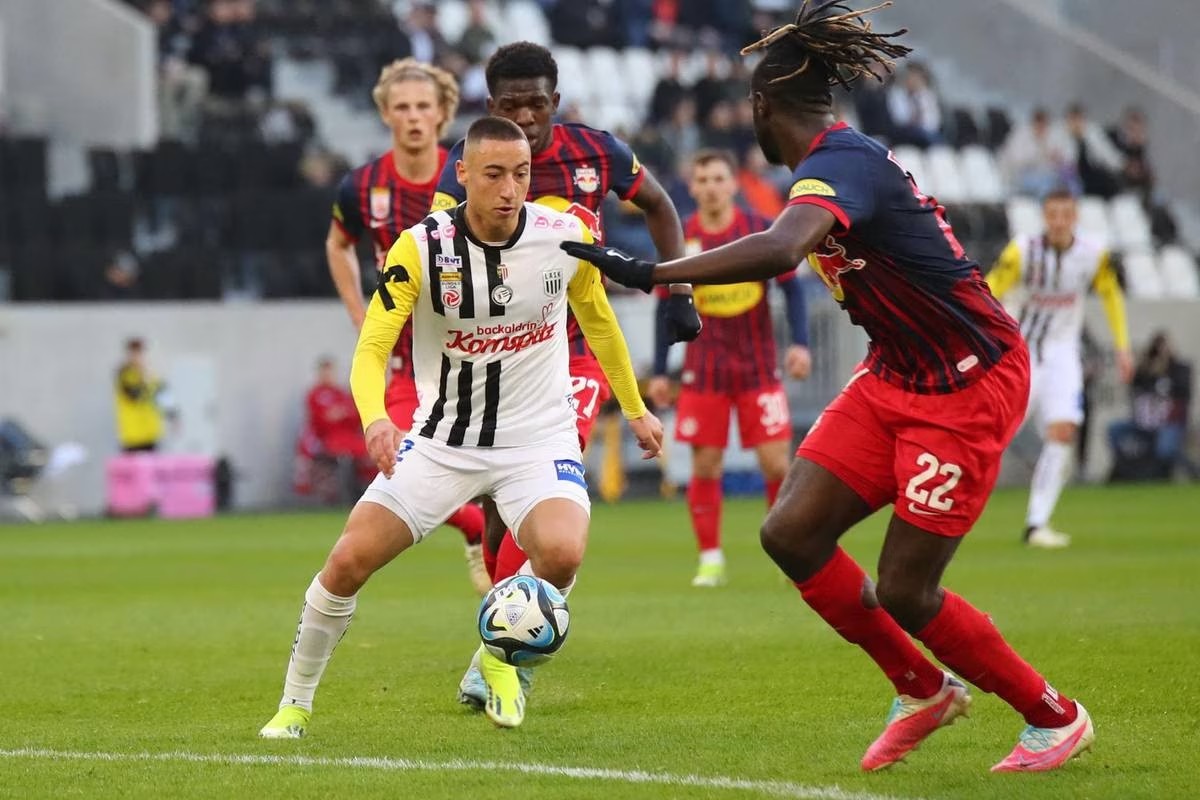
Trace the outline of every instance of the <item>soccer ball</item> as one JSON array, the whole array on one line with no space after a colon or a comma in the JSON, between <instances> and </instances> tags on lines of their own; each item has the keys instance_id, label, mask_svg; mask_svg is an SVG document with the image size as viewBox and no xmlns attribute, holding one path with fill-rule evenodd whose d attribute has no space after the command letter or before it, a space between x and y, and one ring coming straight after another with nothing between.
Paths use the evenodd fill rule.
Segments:
<instances>
[{"instance_id":1,"label":"soccer ball","mask_svg":"<svg viewBox=\"0 0 1200 800\"><path fill-rule=\"evenodd\" d=\"M478 628L483 644L494 656L514 666L532 666L545 662L562 647L567 635L569 622L569 611L565 600L557 588L546 581L533 576L517 575L499 582L485 596L479 609Z\"/></svg>"}]
</instances>

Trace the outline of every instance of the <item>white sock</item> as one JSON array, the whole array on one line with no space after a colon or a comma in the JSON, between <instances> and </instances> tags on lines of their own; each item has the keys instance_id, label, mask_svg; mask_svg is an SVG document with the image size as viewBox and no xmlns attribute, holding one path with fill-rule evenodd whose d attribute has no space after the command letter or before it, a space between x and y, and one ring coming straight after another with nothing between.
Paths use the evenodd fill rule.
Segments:
<instances>
[{"instance_id":1,"label":"white sock","mask_svg":"<svg viewBox=\"0 0 1200 800\"><path fill-rule=\"evenodd\" d=\"M530 561L526 560L519 570L517 574L537 577L534 572ZM567 587L556 587L565 600L575 585L577 576L573 576Z\"/></svg>"},{"instance_id":2,"label":"white sock","mask_svg":"<svg viewBox=\"0 0 1200 800\"><path fill-rule=\"evenodd\" d=\"M725 561L723 551L719 548L701 550L699 556L701 566L718 565L724 565Z\"/></svg>"},{"instance_id":3,"label":"white sock","mask_svg":"<svg viewBox=\"0 0 1200 800\"><path fill-rule=\"evenodd\" d=\"M283 696L279 706L296 705L311 711L314 695L324 670L334 649L347 630L356 606L356 596L340 597L329 593L315 576L307 591L286 675Z\"/></svg>"},{"instance_id":4,"label":"white sock","mask_svg":"<svg viewBox=\"0 0 1200 800\"><path fill-rule=\"evenodd\" d=\"M1049 441L1044 444L1035 468L1033 476L1027 514L1027 525L1033 527L1041 527L1048 524L1066 479L1067 464L1071 456L1072 446L1062 442Z\"/></svg>"}]
</instances>

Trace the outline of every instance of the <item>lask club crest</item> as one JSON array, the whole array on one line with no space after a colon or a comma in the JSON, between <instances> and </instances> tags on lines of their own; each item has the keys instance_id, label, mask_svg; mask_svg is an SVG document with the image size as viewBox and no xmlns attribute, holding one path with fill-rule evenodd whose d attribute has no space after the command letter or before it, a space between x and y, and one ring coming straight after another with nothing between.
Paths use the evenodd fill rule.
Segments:
<instances>
[{"instance_id":1,"label":"lask club crest","mask_svg":"<svg viewBox=\"0 0 1200 800\"><path fill-rule=\"evenodd\" d=\"M563 272L561 268L543 269L543 286L545 295L551 297L555 297L559 295L563 288Z\"/></svg>"},{"instance_id":2,"label":"lask club crest","mask_svg":"<svg viewBox=\"0 0 1200 800\"><path fill-rule=\"evenodd\" d=\"M595 192L599 187L599 177L596 169L591 167L580 167L575 169L575 175L574 182L581 191L587 193Z\"/></svg>"}]
</instances>

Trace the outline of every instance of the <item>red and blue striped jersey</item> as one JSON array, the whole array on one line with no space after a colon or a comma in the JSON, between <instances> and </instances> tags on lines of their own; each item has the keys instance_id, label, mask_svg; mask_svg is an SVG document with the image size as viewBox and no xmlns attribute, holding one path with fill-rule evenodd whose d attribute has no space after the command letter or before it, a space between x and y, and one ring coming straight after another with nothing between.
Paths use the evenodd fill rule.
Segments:
<instances>
[{"instance_id":1,"label":"red and blue striped jersey","mask_svg":"<svg viewBox=\"0 0 1200 800\"><path fill-rule=\"evenodd\" d=\"M428 215L438 179L421 184L411 183L396 172L393 155L390 151L382 156L349 172L340 183L332 212L334 222L348 239L356 242L368 233L374 246L377 268L382 267L388 251L402 232L423 220ZM393 371L401 371L411 378L413 374L412 357L412 329L410 321L402 330L392 354L391 365ZM439 147L439 177L447 159L447 150Z\"/></svg>"},{"instance_id":2,"label":"red and blue striped jersey","mask_svg":"<svg viewBox=\"0 0 1200 800\"><path fill-rule=\"evenodd\" d=\"M794 271L769 281L756 281L725 285L694 285L694 301L703 323L700 335L686 346L681 382L684 387L700 392L730 393L779 387L781 379L768 295L771 283L797 280ZM770 227L770 220L737 208L732 223L722 231L710 232L701 226L698 214L692 215L683 224L688 252L707 251ZM660 298L666 294L666 287L660 287Z\"/></svg>"},{"instance_id":3,"label":"red and blue striped jersey","mask_svg":"<svg viewBox=\"0 0 1200 800\"><path fill-rule=\"evenodd\" d=\"M809 257L810 264L854 323L866 329L870 342L864 365L881 378L903 390L924 394L948 393L962 389L977 380L1009 350L1022 346L1018 324L992 295L976 263L967 258L937 200L921 194L912 177L887 148L840 122L819 134L794 172L788 204L809 203L826 209L837 219L833 230Z\"/></svg>"},{"instance_id":4,"label":"red and blue striped jersey","mask_svg":"<svg viewBox=\"0 0 1200 800\"><path fill-rule=\"evenodd\" d=\"M600 206L608 192L615 192L622 200L634 197L646 175L644 169L628 145L610 133L577 123L553 125L551 144L532 158L528 200L574 215L585 222L598 242L603 240ZM436 191L433 209L444 210L465 200L465 190L457 181L453 164L462 157L464 141L459 141L451 150ZM569 315L567 328L571 357L591 357L591 353L573 315Z\"/></svg>"}]
</instances>

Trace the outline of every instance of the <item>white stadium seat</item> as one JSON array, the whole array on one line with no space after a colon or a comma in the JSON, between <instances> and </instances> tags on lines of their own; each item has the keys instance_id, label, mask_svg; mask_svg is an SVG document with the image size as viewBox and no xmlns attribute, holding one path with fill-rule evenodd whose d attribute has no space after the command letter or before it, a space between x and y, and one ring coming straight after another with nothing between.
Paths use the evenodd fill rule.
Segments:
<instances>
[{"instance_id":1,"label":"white stadium seat","mask_svg":"<svg viewBox=\"0 0 1200 800\"><path fill-rule=\"evenodd\" d=\"M1028 197L1018 196L1010 199L1006 206L1006 212L1010 236L1037 235L1043 231L1044 225L1040 206L1036 200Z\"/></svg>"},{"instance_id":2,"label":"white stadium seat","mask_svg":"<svg viewBox=\"0 0 1200 800\"><path fill-rule=\"evenodd\" d=\"M622 67L624 79L627 85L629 95L637 104L639 109L644 109L648 104L658 80L659 74L654 55L648 50L641 48L628 48L623 53Z\"/></svg>"},{"instance_id":3,"label":"white stadium seat","mask_svg":"<svg viewBox=\"0 0 1200 800\"><path fill-rule=\"evenodd\" d=\"M1113 239L1110 218L1106 204L1102 198L1090 196L1081 197L1078 204L1079 214L1078 230L1089 237L1101 241L1107 246Z\"/></svg>"},{"instance_id":4,"label":"white stadium seat","mask_svg":"<svg viewBox=\"0 0 1200 800\"><path fill-rule=\"evenodd\" d=\"M469 21L469 11L464 0L442 0L437 4L436 25L439 31L448 42L457 43L460 39Z\"/></svg>"},{"instance_id":5,"label":"white stadium seat","mask_svg":"<svg viewBox=\"0 0 1200 800\"><path fill-rule=\"evenodd\" d=\"M998 203L1004 201L1008 194L993 156L986 148L976 145L964 147L959 156L969 196L975 201L985 203Z\"/></svg>"},{"instance_id":6,"label":"white stadium seat","mask_svg":"<svg viewBox=\"0 0 1200 800\"><path fill-rule=\"evenodd\" d=\"M558 84L564 106L573 103L582 106L589 102L590 95L586 87L588 82L586 65L583 53L578 48L559 46L551 47L553 56L558 66L559 77Z\"/></svg>"},{"instance_id":7,"label":"white stadium seat","mask_svg":"<svg viewBox=\"0 0 1200 800\"><path fill-rule=\"evenodd\" d=\"M952 148L945 146L936 146L929 149L925 155L926 167L933 183L937 187L936 198L943 203L955 203L964 202L969 199L969 195L957 154Z\"/></svg>"},{"instance_id":8,"label":"white stadium seat","mask_svg":"<svg viewBox=\"0 0 1200 800\"><path fill-rule=\"evenodd\" d=\"M1166 293L1163 279L1158 267L1153 250L1135 250L1126 253L1123 258L1126 280L1126 289L1130 296L1141 299L1162 299Z\"/></svg>"},{"instance_id":9,"label":"white stadium seat","mask_svg":"<svg viewBox=\"0 0 1200 800\"><path fill-rule=\"evenodd\" d=\"M1149 220L1139 198L1134 195L1125 194L1114 197L1109 204L1109 215L1113 240L1122 247L1131 248L1144 248L1153 244Z\"/></svg>"},{"instance_id":10,"label":"white stadium seat","mask_svg":"<svg viewBox=\"0 0 1200 800\"><path fill-rule=\"evenodd\" d=\"M1183 248L1174 245L1165 247L1160 251L1159 266L1164 282L1166 293L1170 297L1182 299L1200 299L1200 274L1195 260L1191 254Z\"/></svg>"},{"instance_id":11,"label":"white stadium seat","mask_svg":"<svg viewBox=\"0 0 1200 800\"><path fill-rule=\"evenodd\" d=\"M900 146L893 149L893 154L902 167L912 175L917 184L919 190L923 193L933 195L938 194L926 167L924 155L920 149L910 146Z\"/></svg>"},{"instance_id":12,"label":"white stadium seat","mask_svg":"<svg viewBox=\"0 0 1200 800\"><path fill-rule=\"evenodd\" d=\"M624 79L622 58L616 50L610 47L592 47L586 52L584 63L587 74L587 82L591 91L591 96L597 103L617 105L627 102L627 83Z\"/></svg>"},{"instance_id":13,"label":"white stadium seat","mask_svg":"<svg viewBox=\"0 0 1200 800\"><path fill-rule=\"evenodd\" d=\"M501 25L493 28L501 44L517 41L526 40L545 45L550 44L551 40L548 23L542 10L534 0L510 0L505 6Z\"/></svg>"}]
</instances>

